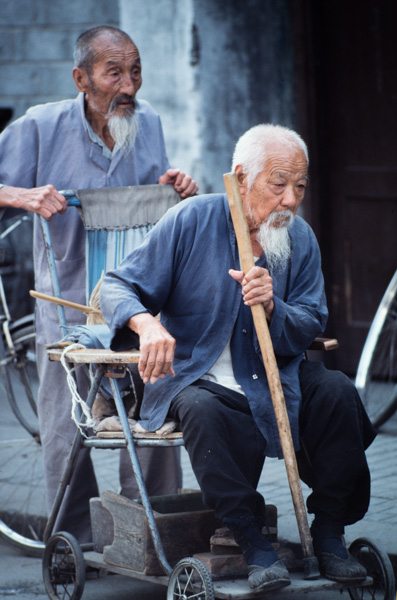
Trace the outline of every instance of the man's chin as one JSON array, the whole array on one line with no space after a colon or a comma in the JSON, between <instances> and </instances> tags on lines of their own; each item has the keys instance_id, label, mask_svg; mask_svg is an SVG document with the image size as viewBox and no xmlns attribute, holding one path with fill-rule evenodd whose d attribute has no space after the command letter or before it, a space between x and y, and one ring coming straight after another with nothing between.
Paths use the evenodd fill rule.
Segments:
<instances>
[{"instance_id":1,"label":"man's chin","mask_svg":"<svg viewBox=\"0 0 397 600\"><path fill-rule=\"evenodd\" d=\"M277 229L289 227L292 223L294 216L289 213L290 214L285 214L273 217L269 223L270 226Z\"/></svg>"},{"instance_id":2,"label":"man's chin","mask_svg":"<svg viewBox=\"0 0 397 600\"><path fill-rule=\"evenodd\" d=\"M285 217L276 220L272 222L271 226L274 228L279 229L284 228L289 226L291 221L289 218L285 218Z\"/></svg>"},{"instance_id":3,"label":"man's chin","mask_svg":"<svg viewBox=\"0 0 397 600\"><path fill-rule=\"evenodd\" d=\"M133 115L135 111L135 107L133 105L129 104L127 105L119 105L116 110L111 113L110 116L122 117L126 117L131 116Z\"/></svg>"}]
</instances>

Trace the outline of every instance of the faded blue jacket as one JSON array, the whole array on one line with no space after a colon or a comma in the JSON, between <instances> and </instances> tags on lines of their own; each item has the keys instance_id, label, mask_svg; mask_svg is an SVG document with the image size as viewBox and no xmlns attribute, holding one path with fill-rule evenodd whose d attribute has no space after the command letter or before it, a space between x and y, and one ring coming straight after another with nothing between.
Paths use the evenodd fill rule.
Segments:
<instances>
[{"instance_id":1,"label":"faded blue jacket","mask_svg":"<svg viewBox=\"0 0 397 600\"><path fill-rule=\"evenodd\" d=\"M171 400L183 389L206 373L221 354L233 331L242 300L241 287L228 273L229 268L240 269L237 246L226 195L214 194L190 199L169 210L148 235L143 244L129 255L116 270L107 274L102 285L100 304L111 331L111 349L116 350L137 346L137 336L124 325L132 315L148 311L154 315L161 311L161 322L176 340L174 365L175 377L168 376L154 384L146 384L141 414L141 423L147 430L155 430L161 426L166 416ZM274 297L275 307L270 326L270 331L280 371L295 447L298 447L298 418L300 402L298 371L304 352L318 334L324 330L327 318L327 312L319 248L312 230L302 218L296 217L290 229L292 256L290 268L280 273L273 273ZM255 393L251 369L247 368L246 377L240 381L258 426L268 443L266 453L270 456L281 456L279 438L264 367L261 359L259 377L262 393ZM255 332L251 336L251 343L254 353L261 355ZM267 266L263 255L256 264Z\"/></svg>"}]
</instances>

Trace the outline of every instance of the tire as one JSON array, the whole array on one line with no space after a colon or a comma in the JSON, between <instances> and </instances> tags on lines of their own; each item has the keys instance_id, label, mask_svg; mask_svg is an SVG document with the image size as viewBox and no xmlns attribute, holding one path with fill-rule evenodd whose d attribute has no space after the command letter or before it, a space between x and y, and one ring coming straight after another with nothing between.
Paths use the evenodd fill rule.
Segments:
<instances>
[{"instance_id":1,"label":"tire","mask_svg":"<svg viewBox=\"0 0 397 600\"><path fill-rule=\"evenodd\" d=\"M38 385L38 379L35 358L35 331L31 315L12 323L10 330L16 352L15 356L10 355L4 340L0 335L1 366L0 391L0 400L2 411L2 436L0 440L0 536L8 542L30 555L42 555L44 550L43 535L47 518L42 451L38 429L35 398Z\"/></svg>"},{"instance_id":2,"label":"tire","mask_svg":"<svg viewBox=\"0 0 397 600\"><path fill-rule=\"evenodd\" d=\"M43 580L48 595L51 600L79 600L82 596L85 584L85 563L83 553L77 541L74 536L66 532L60 532L51 536L46 545L43 558Z\"/></svg>"},{"instance_id":3,"label":"tire","mask_svg":"<svg viewBox=\"0 0 397 600\"><path fill-rule=\"evenodd\" d=\"M376 598L376 600L395 600L395 580L393 568L387 554L368 538L358 538L350 545L349 550L352 555L362 564L366 567L368 576L372 578L373 582L370 586L360 587L348 588L349 595L352 600L363 600Z\"/></svg>"},{"instance_id":4,"label":"tire","mask_svg":"<svg viewBox=\"0 0 397 600\"><path fill-rule=\"evenodd\" d=\"M378 428L388 420L397 409L397 271L396 271L381 301L368 334L359 362L355 384L361 396L368 414L374 426Z\"/></svg>"},{"instance_id":5,"label":"tire","mask_svg":"<svg viewBox=\"0 0 397 600\"><path fill-rule=\"evenodd\" d=\"M15 352L12 356L8 351L6 373L2 373L4 382L10 405L16 417L24 428L33 436L39 436L39 430L37 416L36 396L38 380L37 372L35 342L36 344L36 334L33 319L33 315L29 315L12 324L9 329ZM23 392L16 394L13 389L16 381L20 382Z\"/></svg>"},{"instance_id":6,"label":"tire","mask_svg":"<svg viewBox=\"0 0 397 600\"><path fill-rule=\"evenodd\" d=\"M187 600L191 599L200 600L215 600L212 582L211 578L207 570L199 560L192 558L184 558L177 563L172 572L170 578L167 591L167 600Z\"/></svg>"}]
</instances>

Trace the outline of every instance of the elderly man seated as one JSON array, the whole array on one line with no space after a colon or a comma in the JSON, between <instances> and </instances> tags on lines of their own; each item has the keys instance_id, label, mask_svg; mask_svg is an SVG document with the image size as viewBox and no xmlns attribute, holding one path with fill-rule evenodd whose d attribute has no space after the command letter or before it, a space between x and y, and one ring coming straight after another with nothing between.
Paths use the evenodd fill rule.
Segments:
<instances>
[{"instance_id":1,"label":"elderly man seated","mask_svg":"<svg viewBox=\"0 0 397 600\"><path fill-rule=\"evenodd\" d=\"M308 157L306 145L297 133L279 126L260 125L245 132L236 145L232 166L238 178L256 263L246 275L240 269L236 239L225 193L199 196L168 211L142 244L114 271L106 275L99 301L112 333L112 350L141 346L139 371L145 385L140 423L148 430L157 430L168 416L180 421L187 450L205 501L234 533L249 568L249 585L256 591L280 588L290 583L288 571L266 535L265 501L256 489L266 456L283 458L267 380L250 309L251 305L263 303L279 368L301 477L313 489L306 505L314 517L311 527L314 549L323 575L335 581L357 583L365 579L366 571L345 549L344 527L361 519L367 511L370 491L370 476L364 451L376 436L353 384L340 372L326 370L322 363L305 361L304 353L315 337L325 329L327 311L319 248L310 226L296 213L303 200L308 180ZM161 311L161 322L154 317Z\"/></svg>"}]
</instances>

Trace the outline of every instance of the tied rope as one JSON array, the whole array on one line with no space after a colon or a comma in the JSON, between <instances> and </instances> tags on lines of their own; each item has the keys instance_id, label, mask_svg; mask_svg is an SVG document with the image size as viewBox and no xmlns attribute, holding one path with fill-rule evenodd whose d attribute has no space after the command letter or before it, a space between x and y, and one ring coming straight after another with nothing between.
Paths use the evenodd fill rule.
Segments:
<instances>
[{"instance_id":1,"label":"tied rope","mask_svg":"<svg viewBox=\"0 0 397 600\"><path fill-rule=\"evenodd\" d=\"M66 376L69 389L71 393L72 399L71 417L83 436L87 438L87 436L82 428L93 428L97 422L92 418L90 409L87 404L78 393L76 381L73 375L76 370L76 366L70 368L66 360L66 354L72 350L85 349L84 345L77 343L75 343L68 346L63 350L60 361L66 372ZM85 418L85 420L80 421L78 415L78 406L79 406Z\"/></svg>"}]
</instances>

